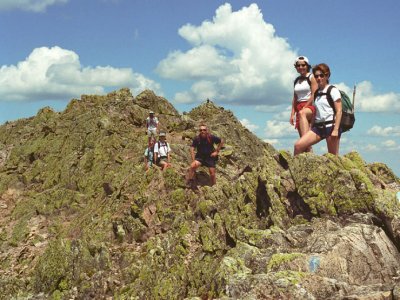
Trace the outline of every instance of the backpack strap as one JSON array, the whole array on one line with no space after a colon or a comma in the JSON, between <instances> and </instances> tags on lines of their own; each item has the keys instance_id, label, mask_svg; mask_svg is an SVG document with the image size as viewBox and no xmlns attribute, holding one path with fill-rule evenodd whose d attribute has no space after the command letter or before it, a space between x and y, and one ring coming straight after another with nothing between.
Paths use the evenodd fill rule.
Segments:
<instances>
[{"instance_id":1,"label":"backpack strap","mask_svg":"<svg viewBox=\"0 0 400 300\"><path fill-rule=\"evenodd\" d=\"M168 142L165 142L165 145L162 147L166 148L166 151L165 151L167 155L169 153L168 148ZM159 152L157 153L160 153L160 149L161 145L160 147L160 141L156 142L158 143L158 150Z\"/></svg>"},{"instance_id":2,"label":"backpack strap","mask_svg":"<svg viewBox=\"0 0 400 300\"><path fill-rule=\"evenodd\" d=\"M311 76L311 72L308 76L304 77L303 76L299 76L295 79L294 83L294 87L300 79L304 79L302 80L306 79L308 84L309 84L310 88L311 86L311 82L310 78Z\"/></svg>"},{"instance_id":3,"label":"backpack strap","mask_svg":"<svg viewBox=\"0 0 400 300\"><path fill-rule=\"evenodd\" d=\"M330 105L334 112L334 114L336 114L336 110L335 108L333 99L331 95L331 90L332 90L334 86L332 85L330 85L327 90L327 93L326 94L329 105Z\"/></svg>"},{"instance_id":4,"label":"backpack strap","mask_svg":"<svg viewBox=\"0 0 400 300\"><path fill-rule=\"evenodd\" d=\"M325 95L327 100L330 106L336 114L335 104L333 103L333 99L331 93L332 89L336 86L332 85L330 85L326 91L326 93L323 93L318 90L315 91L314 96L314 100L319 96L323 96Z\"/></svg>"},{"instance_id":5,"label":"backpack strap","mask_svg":"<svg viewBox=\"0 0 400 300\"><path fill-rule=\"evenodd\" d=\"M314 96L314 102L317 96L321 96L326 95L327 99L328 102L332 109L333 109L334 113L335 114L336 114L336 110L334 104L333 97L332 99L331 93L332 89L336 86L330 85L327 90L327 92L321 92L318 90L315 91Z\"/></svg>"}]
</instances>

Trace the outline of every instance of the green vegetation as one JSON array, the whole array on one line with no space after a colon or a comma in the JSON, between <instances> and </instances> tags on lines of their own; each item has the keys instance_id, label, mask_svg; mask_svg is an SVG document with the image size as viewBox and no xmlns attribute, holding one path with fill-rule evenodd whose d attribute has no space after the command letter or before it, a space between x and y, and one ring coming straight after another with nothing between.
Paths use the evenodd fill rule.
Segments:
<instances>
[{"instance_id":1,"label":"green vegetation","mask_svg":"<svg viewBox=\"0 0 400 300\"><path fill-rule=\"evenodd\" d=\"M271 258L268 263L267 267L267 271L269 272L278 269L282 265L292 261L298 258L304 258L305 256L304 254L300 253L275 253Z\"/></svg>"},{"instance_id":2,"label":"green vegetation","mask_svg":"<svg viewBox=\"0 0 400 300\"><path fill-rule=\"evenodd\" d=\"M0 125L0 151L4 158L0 163L1 228L0 235L0 288L9 299L42 297L52 299L88 298L143 299L225 298L229 293L249 291L249 299L255 295L250 293L260 278L281 293L284 288L275 286L277 280L293 289L307 277L306 250L302 253L308 238L316 230L339 220L335 226L340 227L348 221L353 214L366 213L380 219L388 231L398 234L395 227L400 217L400 208L394 192L400 183L388 168L381 164L367 165L358 154L353 152L342 158L330 155L320 156L309 153L293 157L288 152L276 150L261 141L242 126L232 113L207 102L181 117L167 100L147 90L134 98L126 88L103 96L88 95L70 102L65 111L57 113L48 108L42 109L36 117ZM208 178L201 172L197 191L185 187L185 173L188 167L190 138L196 135L196 126L203 121L207 122L212 132L224 138L227 146L221 153L217 169L217 184L211 188L205 183ZM148 141L142 124L150 108L156 112L174 150L173 167L162 172L156 167L144 172L142 155ZM324 225L317 225L320 218L330 220Z\"/></svg>"}]
</instances>

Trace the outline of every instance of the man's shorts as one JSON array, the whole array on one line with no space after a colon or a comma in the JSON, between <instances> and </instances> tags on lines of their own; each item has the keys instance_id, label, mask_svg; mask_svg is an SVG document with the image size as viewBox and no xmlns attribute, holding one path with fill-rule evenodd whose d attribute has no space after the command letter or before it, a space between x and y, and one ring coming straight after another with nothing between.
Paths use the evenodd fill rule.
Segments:
<instances>
[{"instance_id":1,"label":"man's shorts","mask_svg":"<svg viewBox=\"0 0 400 300\"><path fill-rule=\"evenodd\" d=\"M211 167L211 168L215 168L216 164L218 160L218 157L204 156L200 157L199 155L199 157L195 157L195 160L201 163L202 166Z\"/></svg>"},{"instance_id":2,"label":"man's shorts","mask_svg":"<svg viewBox=\"0 0 400 300\"><path fill-rule=\"evenodd\" d=\"M157 135L157 129L155 128L149 129L148 127L147 132L149 137L153 137L152 136L156 137Z\"/></svg>"},{"instance_id":3,"label":"man's shorts","mask_svg":"<svg viewBox=\"0 0 400 300\"><path fill-rule=\"evenodd\" d=\"M314 125L311 130L316 134L322 139L324 139L330 136L334 128L334 126L333 124L329 124L332 125L328 127L324 126L316 126ZM340 127L338 137L340 138L342 131Z\"/></svg>"},{"instance_id":4,"label":"man's shorts","mask_svg":"<svg viewBox=\"0 0 400 300\"><path fill-rule=\"evenodd\" d=\"M166 156L162 156L158 158L157 157L156 165L158 166L162 166L161 162L165 162L168 163L168 157Z\"/></svg>"}]
</instances>

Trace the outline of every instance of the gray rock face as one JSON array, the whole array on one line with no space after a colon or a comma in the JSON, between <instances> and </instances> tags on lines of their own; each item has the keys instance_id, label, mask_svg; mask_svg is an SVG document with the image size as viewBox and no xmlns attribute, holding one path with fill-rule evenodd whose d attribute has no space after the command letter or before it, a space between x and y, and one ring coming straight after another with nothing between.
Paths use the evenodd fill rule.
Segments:
<instances>
[{"instance_id":1,"label":"gray rock face","mask_svg":"<svg viewBox=\"0 0 400 300\"><path fill-rule=\"evenodd\" d=\"M48 108L42 109L36 117L0 125L0 281L1 299L282 299L399 299L400 259L400 205L395 195L400 189L400 181L389 168L379 163L367 165L355 151L342 156L304 154L294 157L263 142L241 125L231 112L208 101L181 116L166 99L146 90L134 98L127 88L102 96L82 96L80 100L72 100L64 112L57 113ZM217 168L217 185L210 187L208 170L203 168L198 171L194 189L187 188L184 179L190 162L189 147L200 122L205 122L214 134L225 139L225 148L221 151ZM144 172L143 154L147 141L143 124L149 110L155 111L173 151L172 168L162 173L157 167Z\"/></svg>"},{"instance_id":2,"label":"gray rock face","mask_svg":"<svg viewBox=\"0 0 400 300\"><path fill-rule=\"evenodd\" d=\"M318 219L307 225L294 226L282 233L277 233L271 237L276 242L269 248L280 251L275 253L260 251L256 248L246 250L242 247L231 251L231 255L238 261L242 260L249 271L238 277L238 271L227 278L226 293L234 299L264 299L262 297L300 299L350 299L366 299L370 296L381 295L392 295L393 283L397 281L400 264L400 257L398 251L383 230L371 224L357 223L350 223L345 225L329 220ZM254 267L254 261L263 261L267 265L266 270ZM275 238L276 235L283 235L285 239ZM367 215L363 215L367 219L371 218ZM238 253L232 255L237 249Z\"/></svg>"}]
</instances>

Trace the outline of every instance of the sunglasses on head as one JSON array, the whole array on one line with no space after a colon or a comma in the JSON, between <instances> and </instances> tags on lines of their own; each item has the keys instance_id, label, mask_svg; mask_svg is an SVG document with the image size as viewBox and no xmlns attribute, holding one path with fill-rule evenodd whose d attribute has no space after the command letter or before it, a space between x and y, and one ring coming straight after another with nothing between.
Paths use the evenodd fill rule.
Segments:
<instances>
[{"instance_id":1,"label":"sunglasses on head","mask_svg":"<svg viewBox=\"0 0 400 300\"><path fill-rule=\"evenodd\" d=\"M325 76L325 74L315 74L314 77L317 78L324 78Z\"/></svg>"}]
</instances>

